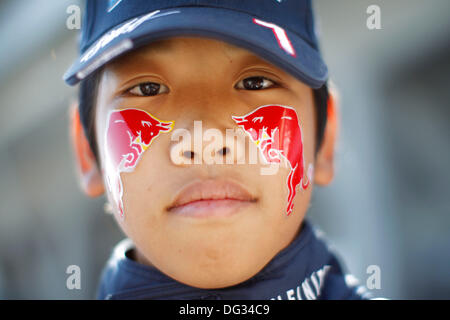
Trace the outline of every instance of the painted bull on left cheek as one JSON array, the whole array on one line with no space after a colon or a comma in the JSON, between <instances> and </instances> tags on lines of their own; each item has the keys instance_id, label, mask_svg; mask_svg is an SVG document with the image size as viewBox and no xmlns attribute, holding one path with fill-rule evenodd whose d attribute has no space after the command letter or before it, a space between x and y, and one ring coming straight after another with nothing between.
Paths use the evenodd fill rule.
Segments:
<instances>
[{"instance_id":1,"label":"painted bull on left cheek","mask_svg":"<svg viewBox=\"0 0 450 320\"><path fill-rule=\"evenodd\" d=\"M289 216L293 210L293 203L297 186L300 185L304 190L308 187L312 174L313 168L312 164L309 165L306 180L303 178L304 174L304 159L302 133L295 108L278 105L264 105L243 116L232 116L232 118L245 132L249 134L253 142L255 142L267 163L280 163L282 159L286 159L290 167L290 172L287 178L288 195L286 212Z\"/></svg>"},{"instance_id":2,"label":"painted bull on left cheek","mask_svg":"<svg viewBox=\"0 0 450 320\"><path fill-rule=\"evenodd\" d=\"M111 111L107 120L107 126L105 134L105 169L107 184L110 192L118 208L120 218L124 217L123 199L123 186L120 174L123 172L132 172L135 168L142 156L145 150L149 147L153 140L163 132L170 132L174 126L174 121L161 121L154 116L142 110L129 108L131 109L117 110Z\"/></svg>"}]
</instances>

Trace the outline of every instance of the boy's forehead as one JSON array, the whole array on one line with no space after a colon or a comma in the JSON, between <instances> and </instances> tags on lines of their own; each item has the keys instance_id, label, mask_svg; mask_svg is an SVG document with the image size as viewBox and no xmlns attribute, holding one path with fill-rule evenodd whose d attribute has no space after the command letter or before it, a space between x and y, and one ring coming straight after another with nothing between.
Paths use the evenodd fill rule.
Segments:
<instances>
[{"instance_id":1,"label":"boy's forehead","mask_svg":"<svg viewBox=\"0 0 450 320\"><path fill-rule=\"evenodd\" d=\"M207 47L210 48L215 47L219 49L222 49L233 52L252 53L244 48L239 47L227 42L211 38L199 37L173 37L169 38L155 41L143 47L140 51L145 53L146 52L154 52L169 53L178 49L189 47L195 48L199 49L203 47Z\"/></svg>"},{"instance_id":2,"label":"boy's forehead","mask_svg":"<svg viewBox=\"0 0 450 320\"><path fill-rule=\"evenodd\" d=\"M227 58L228 62L232 60L244 64L255 64L268 66L280 72L285 72L255 53L246 49L227 42L211 38L201 37L172 37L155 41L147 45L128 53L110 64L114 69L127 65L131 62L135 62L141 59L152 60L152 58L176 56L181 59L185 58L184 54L192 54L195 58L197 53L204 52L217 56L222 55Z\"/></svg>"}]
</instances>

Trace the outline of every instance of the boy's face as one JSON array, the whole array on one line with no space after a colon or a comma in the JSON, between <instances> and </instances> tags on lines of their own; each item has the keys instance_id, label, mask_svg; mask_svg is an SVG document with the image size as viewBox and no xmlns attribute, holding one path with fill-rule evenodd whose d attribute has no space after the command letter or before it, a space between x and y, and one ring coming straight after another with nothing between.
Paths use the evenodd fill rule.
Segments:
<instances>
[{"instance_id":1,"label":"boy's face","mask_svg":"<svg viewBox=\"0 0 450 320\"><path fill-rule=\"evenodd\" d=\"M205 150L221 157L239 150L247 155L259 148L248 132L237 130L245 140L245 144L232 145L226 137L226 129L238 129L238 124L232 117L244 116L265 105L278 105L295 109L303 145L293 144L288 138L299 137L288 132L279 138L286 144L283 150L302 147L301 151L293 151L303 162L302 182L313 179L316 122L312 89L285 72L248 51L223 42L204 38L170 38L150 45L125 56L108 65L102 74L99 86L95 124L103 175L108 196L113 206L118 223L136 245L138 260L156 267L169 276L188 285L204 288L217 288L234 285L249 279L259 271L281 250L293 240L308 209L313 185L297 185L291 214L287 214L289 191L287 182L291 169L288 161L283 161L275 174L262 174L261 168L267 165L246 162L238 164L235 156L233 164L195 163ZM173 138L178 129L184 129L191 134L192 143ZM124 141L126 147L136 153L126 159L129 165L119 164ZM213 140L204 136L209 129L216 129L223 134L223 141ZM133 133L141 136L136 147L129 118L143 126ZM147 137L147 146L142 145L145 125L159 128ZM280 129L295 130L279 119ZM200 133L202 144L193 146ZM306 177L309 166L311 177Z\"/></svg>"}]
</instances>

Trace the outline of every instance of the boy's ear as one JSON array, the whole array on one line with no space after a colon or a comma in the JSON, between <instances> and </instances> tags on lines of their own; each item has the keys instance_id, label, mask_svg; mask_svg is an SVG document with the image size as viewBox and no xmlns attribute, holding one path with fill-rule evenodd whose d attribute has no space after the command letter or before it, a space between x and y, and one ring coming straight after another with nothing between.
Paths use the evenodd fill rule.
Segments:
<instances>
[{"instance_id":1,"label":"boy's ear","mask_svg":"<svg viewBox=\"0 0 450 320\"><path fill-rule=\"evenodd\" d=\"M80 117L77 103L73 103L70 108L70 132L71 140L75 156L79 182L80 182L81 187L85 194L91 197L96 197L102 195L105 190L101 174L97 165L95 157L91 149L88 141L84 133L83 127L80 120Z\"/></svg>"},{"instance_id":2,"label":"boy's ear","mask_svg":"<svg viewBox=\"0 0 450 320\"><path fill-rule=\"evenodd\" d=\"M330 184L333 179L334 175L334 161L335 149L339 127L338 100L338 95L336 89L330 87L329 92L329 96L327 106L327 120L324 134L322 144L316 157L315 166L314 183L323 186Z\"/></svg>"}]
</instances>

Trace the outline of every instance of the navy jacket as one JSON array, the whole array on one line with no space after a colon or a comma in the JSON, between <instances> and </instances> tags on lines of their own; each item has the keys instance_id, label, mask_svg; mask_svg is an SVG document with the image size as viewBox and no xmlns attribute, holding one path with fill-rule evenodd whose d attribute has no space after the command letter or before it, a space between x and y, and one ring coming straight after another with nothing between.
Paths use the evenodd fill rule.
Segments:
<instances>
[{"instance_id":1,"label":"navy jacket","mask_svg":"<svg viewBox=\"0 0 450 320\"><path fill-rule=\"evenodd\" d=\"M134 247L130 239L122 240L115 248L112 255L103 271L97 297L99 299L224 299L235 300L276 299L282 300L295 299L366 299L371 298L370 294L363 286L358 286L355 278L344 271L338 259L330 250L321 235L309 222L305 220L301 231L291 244L280 252L258 273L251 278L237 285L220 289L201 289L188 286L177 281L167 276L155 268L138 263L128 257L130 252Z\"/></svg>"}]
</instances>

